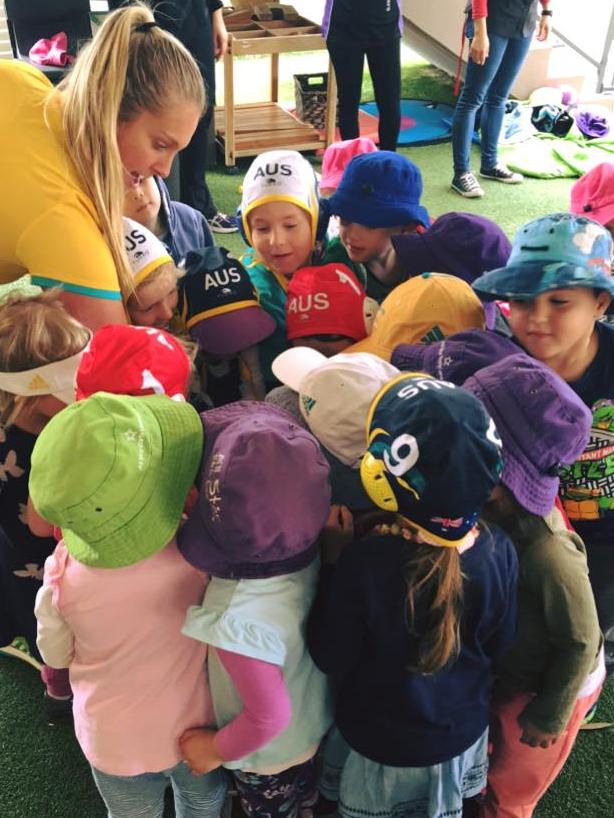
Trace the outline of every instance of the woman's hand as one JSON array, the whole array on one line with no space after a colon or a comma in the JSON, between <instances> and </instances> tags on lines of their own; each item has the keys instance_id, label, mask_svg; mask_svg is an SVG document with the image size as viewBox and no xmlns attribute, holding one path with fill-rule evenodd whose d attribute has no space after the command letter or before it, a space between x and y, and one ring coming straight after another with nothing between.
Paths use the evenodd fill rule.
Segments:
<instances>
[{"instance_id":1,"label":"woman's hand","mask_svg":"<svg viewBox=\"0 0 614 818\"><path fill-rule=\"evenodd\" d=\"M474 37L471 42L469 56L472 61L479 65L484 65L489 55L490 44L486 27L486 18L479 18L474 20Z\"/></svg>"},{"instance_id":2,"label":"woman's hand","mask_svg":"<svg viewBox=\"0 0 614 818\"><path fill-rule=\"evenodd\" d=\"M327 521L321 535L322 559L324 563L333 564L337 561L343 549L353 541L354 537L354 527L352 514L346 506L332 505Z\"/></svg>"},{"instance_id":3,"label":"woman's hand","mask_svg":"<svg viewBox=\"0 0 614 818\"><path fill-rule=\"evenodd\" d=\"M193 774L198 775L204 775L218 768L225 760L220 755L215 744L216 730L205 728L193 728L185 731L179 739L180 748L184 759Z\"/></svg>"},{"instance_id":4,"label":"woman's hand","mask_svg":"<svg viewBox=\"0 0 614 818\"><path fill-rule=\"evenodd\" d=\"M228 49L228 34L223 17L221 8L213 12L211 19L212 21L213 47L213 52L216 60L223 58Z\"/></svg>"},{"instance_id":5,"label":"woman's hand","mask_svg":"<svg viewBox=\"0 0 614 818\"><path fill-rule=\"evenodd\" d=\"M536 38L539 41L545 41L548 39L551 29L552 24L552 20L551 16L544 16L540 16L538 32Z\"/></svg>"}]
</instances>

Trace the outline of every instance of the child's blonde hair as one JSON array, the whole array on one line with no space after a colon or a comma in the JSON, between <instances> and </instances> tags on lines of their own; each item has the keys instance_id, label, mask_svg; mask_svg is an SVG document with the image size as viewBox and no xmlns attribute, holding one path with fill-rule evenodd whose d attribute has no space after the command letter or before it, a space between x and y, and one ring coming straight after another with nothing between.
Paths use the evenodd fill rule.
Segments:
<instances>
[{"instance_id":1,"label":"child's blonde hair","mask_svg":"<svg viewBox=\"0 0 614 818\"><path fill-rule=\"evenodd\" d=\"M89 340L90 331L69 315L60 300L60 288L51 288L36 296L27 296L21 293L10 294L0 305L0 372L22 372L71 357L83 349ZM21 396L0 390L0 424L6 427L13 423L20 412L29 405L34 403L39 398Z\"/></svg>"},{"instance_id":2,"label":"child's blonde hair","mask_svg":"<svg viewBox=\"0 0 614 818\"><path fill-rule=\"evenodd\" d=\"M460 624L463 607L463 580L458 549L451 547L439 547L411 542L405 576L407 591L407 613L410 630L418 639L418 651L410 662L409 671L431 675L441 670L457 658L460 650ZM418 632L416 629L415 606L418 598L426 605L427 615Z\"/></svg>"},{"instance_id":3,"label":"child's blonde hair","mask_svg":"<svg viewBox=\"0 0 614 818\"><path fill-rule=\"evenodd\" d=\"M155 22L151 9L142 1L109 14L94 38L80 53L72 69L53 93L61 95L63 102L63 118L66 143L84 190L93 201L104 237L110 249L117 271L120 286L125 299L133 290L133 281L123 243L122 215L124 200L124 176L117 140L117 123L130 121L142 111L161 111L172 97L182 102L194 102L202 112L206 102L203 81L196 62L185 47L172 35L155 25L139 31L139 26Z\"/></svg>"}]
</instances>

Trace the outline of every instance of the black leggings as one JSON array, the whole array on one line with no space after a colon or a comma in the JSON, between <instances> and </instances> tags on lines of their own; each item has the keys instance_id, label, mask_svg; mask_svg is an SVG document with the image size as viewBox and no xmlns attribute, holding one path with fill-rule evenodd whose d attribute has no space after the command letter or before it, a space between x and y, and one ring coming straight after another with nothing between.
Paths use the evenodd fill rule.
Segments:
<instances>
[{"instance_id":1,"label":"black leggings","mask_svg":"<svg viewBox=\"0 0 614 818\"><path fill-rule=\"evenodd\" d=\"M401 84L400 37L380 45L366 48L359 45L327 43L328 49L334 68L338 84L339 124L342 140L357 138L359 134L359 125L358 112L360 100L364 61L366 55L379 114L379 149L384 150L396 150L400 126L400 102Z\"/></svg>"}]
</instances>

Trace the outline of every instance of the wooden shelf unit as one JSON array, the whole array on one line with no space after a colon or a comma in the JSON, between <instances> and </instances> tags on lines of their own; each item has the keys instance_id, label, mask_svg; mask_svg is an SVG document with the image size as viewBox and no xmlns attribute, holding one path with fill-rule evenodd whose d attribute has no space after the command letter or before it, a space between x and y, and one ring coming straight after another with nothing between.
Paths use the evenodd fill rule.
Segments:
<instances>
[{"instance_id":1,"label":"wooden shelf unit","mask_svg":"<svg viewBox=\"0 0 614 818\"><path fill-rule=\"evenodd\" d=\"M298 119L279 105L279 57L281 53L327 49L318 25L301 18L300 23L276 21L247 21L245 15L240 23L234 24L231 17L225 17L229 33L229 47L224 59L224 105L215 110L215 125L216 139L224 151L225 163L228 168L235 166L237 157L252 156L266 150L289 148L297 150L315 150L325 147L334 141L337 95L336 83L332 64L329 58L325 133L324 138L315 127ZM234 105L234 58L242 55L270 55L271 74L270 79L270 101ZM247 9L258 3L244 0L238 6Z\"/></svg>"}]
</instances>

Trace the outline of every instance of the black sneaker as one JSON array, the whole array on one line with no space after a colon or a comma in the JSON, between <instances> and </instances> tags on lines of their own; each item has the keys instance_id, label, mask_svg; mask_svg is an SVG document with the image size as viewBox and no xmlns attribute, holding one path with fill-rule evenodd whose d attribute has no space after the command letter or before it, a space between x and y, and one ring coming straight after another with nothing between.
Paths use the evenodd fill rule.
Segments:
<instances>
[{"instance_id":1,"label":"black sneaker","mask_svg":"<svg viewBox=\"0 0 614 818\"><path fill-rule=\"evenodd\" d=\"M517 184L522 182L524 178L522 174L512 171L503 164L498 164L493 167L486 169L481 169L479 174L481 177L507 184Z\"/></svg>"},{"instance_id":2,"label":"black sneaker","mask_svg":"<svg viewBox=\"0 0 614 818\"><path fill-rule=\"evenodd\" d=\"M49 695L47 691L44 691L44 698L47 720L51 723L72 718L73 713L72 709L73 701L73 697L59 699Z\"/></svg>"},{"instance_id":3,"label":"black sneaker","mask_svg":"<svg viewBox=\"0 0 614 818\"><path fill-rule=\"evenodd\" d=\"M456 174L453 179L450 187L465 198L479 198L484 196L484 191L478 182L474 174L470 171L467 171L461 174Z\"/></svg>"}]
</instances>

